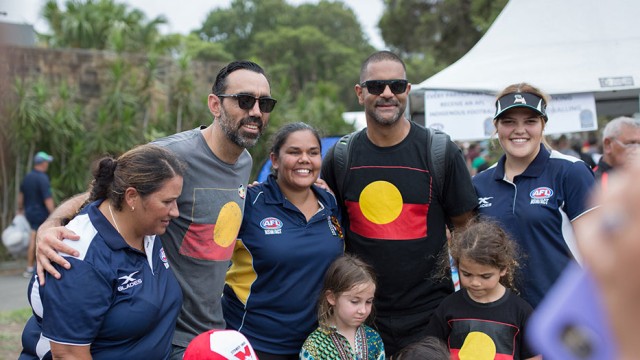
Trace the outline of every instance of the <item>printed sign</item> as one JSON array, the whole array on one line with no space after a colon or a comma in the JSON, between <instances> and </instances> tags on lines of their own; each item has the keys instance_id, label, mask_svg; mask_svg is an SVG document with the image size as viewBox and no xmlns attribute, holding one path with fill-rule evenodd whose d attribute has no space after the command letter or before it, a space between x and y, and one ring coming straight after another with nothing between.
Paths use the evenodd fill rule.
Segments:
<instances>
[{"instance_id":1,"label":"printed sign","mask_svg":"<svg viewBox=\"0 0 640 360\"><path fill-rule=\"evenodd\" d=\"M490 138L494 132L493 118L495 111L495 96L484 93L427 90L425 94L425 120L426 126L442 130L448 134L455 140L478 140ZM573 94L553 95L547 109L549 120L545 129L545 134L555 134L597 130L597 119L595 101L593 94L587 93L585 94Z\"/></svg>"}]
</instances>

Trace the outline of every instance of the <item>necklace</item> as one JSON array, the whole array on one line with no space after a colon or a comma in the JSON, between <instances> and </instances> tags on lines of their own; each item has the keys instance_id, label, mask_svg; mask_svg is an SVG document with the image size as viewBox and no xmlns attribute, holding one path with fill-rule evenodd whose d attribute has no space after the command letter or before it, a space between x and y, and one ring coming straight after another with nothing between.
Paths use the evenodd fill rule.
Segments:
<instances>
[{"instance_id":1,"label":"necklace","mask_svg":"<svg viewBox=\"0 0 640 360\"><path fill-rule=\"evenodd\" d=\"M122 235L119 229L118 225L116 221L113 213L110 204L108 206L111 217L114 223L116 229L118 233L122 236Z\"/></svg>"},{"instance_id":2,"label":"necklace","mask_svg":"<svg viewBox=\"0 0 640 360\"><path fill-rule=\"evenodd\" d=\"M117 222L115 218L111 207L110 204L108 206L110 214L116 229L118 233L119 233L126 243L128 243L131 247L143 252L144 253L145 252L144 247L141 243L138 247L137 245L137 247L128 242L124 237L124 236L119 229Z\"/></svg>"}]
</instances>

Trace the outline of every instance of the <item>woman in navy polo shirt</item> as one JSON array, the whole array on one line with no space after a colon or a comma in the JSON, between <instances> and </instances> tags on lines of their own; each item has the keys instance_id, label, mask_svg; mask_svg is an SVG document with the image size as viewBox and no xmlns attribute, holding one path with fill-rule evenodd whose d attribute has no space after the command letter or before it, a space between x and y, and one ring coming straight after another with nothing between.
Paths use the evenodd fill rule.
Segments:
<instances>
[{"instance_id":1,"label":"woman in navy polo shirt","mask_svg":"<svg viewBox=\"0 0 640 360\"><path fill-rule=\"evenodd\" d=\"M116 160L108 157L101 160L94 174L89 204L66 226L80 236L79 241L63 240L80 253L77 257L66 257L73 267L63 272L59 266L54 264L63 275L59 281L47 281L45 286L40 287L36 275L31 281L28 292L33 315L27 322L22 336L23 350L19 359L65 358L122 359L167 359L171 351L171 343L182 302L182 294L178 283L170 269L162 246L155 234L164 234L171 219L178 216L177 199L181 192L183 181L182 165L172 153L165 149L154 145L142 145L127 152Z\"/></svg>"},{"instance_id":2,"label":"woman in navy polo shirt","mask_svg":"<svg viewBox=\"0 0 640 360\"><path fill-rule=\"evenodd\" d=\"M232 265L228 271L222 302L224 316L228 327L245 335L261 360L273 360L298 359L299 352L306 338L317 326L316 304L322 284L324 274L332 261L343 253L344 245L339 208L334 196L325 190L314 185L319 175L321 164L321 143L317 132L308 125L300 122L285 125L276 133L270 155L274 172L265 182L248 189L243 220L232 258Z\"/></svg>"},{"instance_id":3,"label":"woman in navy polo shirt","mask_svg":"<svg viewBox=\"0 0 640 360\"><path fill-rule=\"evenodd\" d=\"M521 83L508 86L497 96L496 111L493 122L500 145L504 152L498 163L472 178L479 200L479 212L501 223L518 243L524 254L524 263L521 270L522 280L520 288L522 297L535 308L569 262L573 260L579 260L574 235L574 227L585 218L585 214L592 209L587 205L588 192L593 188L594 176L588 165L576 158L564 155L550 148L544 140L544 131L548 118L546 111L549 97L530 84Z\"/></svg>"}]
</instances>

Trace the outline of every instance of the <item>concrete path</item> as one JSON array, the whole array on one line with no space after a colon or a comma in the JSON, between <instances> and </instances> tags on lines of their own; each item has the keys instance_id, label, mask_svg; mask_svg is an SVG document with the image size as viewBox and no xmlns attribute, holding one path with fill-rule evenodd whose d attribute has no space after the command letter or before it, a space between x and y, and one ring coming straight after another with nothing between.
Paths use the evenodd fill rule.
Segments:
<instances>
[{"instance_id":1,"label":"concrete path","mask_svg":"<svg viewBox=\"0 0 640 360\"><path fill-rule=\"evenodd\" d=\"M8 311L29 308L29 304L27 298L27 289L30 279L24 278L22 274L25 268L25 261L9 261L7 262L0 262L0 311Z\"/></svg>"}]
</instances>

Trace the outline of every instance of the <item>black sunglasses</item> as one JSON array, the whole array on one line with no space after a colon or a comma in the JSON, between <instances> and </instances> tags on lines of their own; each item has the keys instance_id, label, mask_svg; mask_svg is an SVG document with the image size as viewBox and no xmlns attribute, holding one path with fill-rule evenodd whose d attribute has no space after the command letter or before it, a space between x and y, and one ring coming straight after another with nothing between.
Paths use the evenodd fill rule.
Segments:
<instances>
[{"instance_id":1,"label":"black sunglasses","mask_svg":"<svg viewBox=\"0 0 640 360\"><path fill-rule=\"evenodd\" d=\"M258 102L260 111L264 113L270 113L274 108L277 102L278 101L270 97L260 97L258 98L248 94L221 94L216 96L223 98L228 97L235 98L238 102L239 107L244 110L250 110L255 105L256 99Z\"/></svg>"},{"instance_id":2,"label":"black sunglasses","mask_svg":"<svg viewBox=\"0 0 640 360\"><path fill-rule=\"evenodd\" d=\"M404 93L408 85L408 81L403 79L394 79L392 80L369 80L364 82L359 85L362 87L367 88L370 94L375 95L379 95L383 93L387 85L388 85L390 89L393 94L397 94Z\"/></svg>"}]
</instances>

